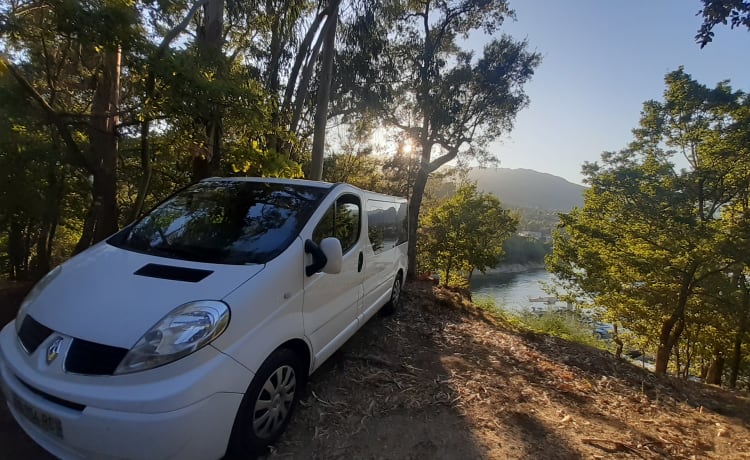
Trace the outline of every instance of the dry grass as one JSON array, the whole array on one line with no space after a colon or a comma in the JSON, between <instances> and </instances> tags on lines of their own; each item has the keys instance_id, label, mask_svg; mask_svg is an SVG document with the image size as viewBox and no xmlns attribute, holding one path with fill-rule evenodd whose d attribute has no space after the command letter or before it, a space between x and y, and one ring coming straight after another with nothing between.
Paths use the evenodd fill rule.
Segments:
<instances>
[{"instance_id":1,"label":"dry grass","mask_svg":"<svg viewBox=\"0 0 750 460\"><path fill-rule=\"evenodd\" d=\"M311 378L306 396L288 431L271 453L276 458L485 458L750 458L750 401L743 395L704 385L654 375L625 362L604 351L547 336L514 331L499 319L475 307L459 294L424 284L411 284L401 311L391 318L376 317Z\"/></svg>"}]
</instances>

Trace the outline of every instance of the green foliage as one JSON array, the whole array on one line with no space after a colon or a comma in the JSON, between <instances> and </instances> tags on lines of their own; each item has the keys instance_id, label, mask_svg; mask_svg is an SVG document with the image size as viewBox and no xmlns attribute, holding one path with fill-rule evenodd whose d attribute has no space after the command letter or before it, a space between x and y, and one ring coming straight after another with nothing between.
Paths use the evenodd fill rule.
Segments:
<instances>
[{"instance_id":1,"label":"green foliage","mask_svg":"<svg viewBox=\"0 0 750 460\"><path fill-rule=\"evenodd\" d=\"M543 264L546 256L550 253L552 248L551 244L546 244L537 240L524 237L518 235L514 235L503 242L503 252L502 263L507 264Z\"/></svg>"},{"instance_id":2,"label":"green foliage","mask_svg":"<svg viewBox=\"0 0 750 460\"><path fill-rule=\"evenodd\" d=\"M727 250L737 238L728 225L732 209L747 209L750 178L747 144L742 141L750 132L750 124L743 112L749 101L745 93L732 91L726 82L710 90L680 69L667 75L664 102L652 101L645 103L640 126L634 130L635 138L629 149L614 153L603 153L601 162L585 165L586 182L592 187L586 192L583 207L562 215L560 227L554 234L554 251L547 261L548 269L556 275L572 300L606 308L606 319L621 323L646 341L656 344L656 371L665 373L671 356L678 371L685 371L685 363L712 359L719 349L725 355L730 343L739 333L747 341L747 309L727 295L740 287L736 273L744 267L736 250ZM676 171L669 158L677 152L683 154L692 168ZM747 225L746 214L742 212L741 225Z\"/></svg>"},{"instance_id":3,"label":"green foliage","mask_svg":"<svg viewBox=\"0 0 750 460\"><path fill-rule=\"evenodd\" d=\"M478 192L475 184L464 184L459 187L454 195L431 209L424 217L420 243L427 270L440 271L442 284L455 285L459 282L452 275L464 280L474 270L483 271L496 265L502 253L502 244L515 230L517 221L509 211L505 210L494 196Z\"/></svg>"},{"instance_id":4,"label":"green foliage","mask_svg":"<svg viewBox=\"0 0 750 460\"><path fill-rule=\"evenodd\" d=\"M540 315L530 312L519 315L518 320L524 327L538 333L548 334L557 337L570 341L598 348L607 349L606 342L595 337L590 326L583 324L577 316L573 313L557 312L548 311Z\"/></svg>"},{"instance_id":5,"label":"green foliage","mask_svg":"<svg viewBox=\"0 0 750 460\"><path fill-rule=\"evenodd\" d=\"M750 3L743 0L702 0L703 8L697 13L703 16L703 22L695 38L698 43L703 47L712 41L714 36L713 28L720 24L730 24L731 29L744 27L750 30Z\"/></svg>"},{"instance_id":6,"label":"green foliage","mask_svg":"<svg viewBox=\"0 0 750 460\"><path fill-rule=\"evenodd\" d=\"M593 333L590 325L584 324L575 312L556 312L550 311L539 314L529 312L518 314L511 314L496 305L492 298L479 296L473 300L473 305L487 315L513 329L526 330L562 338L569 341L604 349L608 348L607 342L597 339Z\"/></svg>"},{"instance_id":7,"label":"green foliage","mask_svg":"<svg viewBox=\"0 0 750 460\"><path fill-rule=\"evenodd\" d=\"M492 297L479 296L471 300L474 306L485 314L512 330L526 329L526 327L521 320L519 316L510 314L501 308L498 307Z\"/></svg>"}]
</instances>

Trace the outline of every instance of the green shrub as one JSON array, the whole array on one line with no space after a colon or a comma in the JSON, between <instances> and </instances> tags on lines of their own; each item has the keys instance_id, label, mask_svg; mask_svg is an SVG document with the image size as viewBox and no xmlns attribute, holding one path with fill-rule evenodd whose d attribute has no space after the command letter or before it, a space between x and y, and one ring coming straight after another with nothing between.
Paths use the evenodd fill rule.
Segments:
<instances>
[{"instance_id":1,"label":"green shrub","mask_svg":"<svg viewBox=\"0 0 750 460\"><path fill-rule=\"evenodd\" d=\"M518 318L525 327L535 332L548 334L557 337L570 341L605 349L607 348L607 343L595 337L590 327L582 323L576 314L572 312L558 312L548 311L540 315L530 312L521 314Z\"/></svg>"}]
</instances>

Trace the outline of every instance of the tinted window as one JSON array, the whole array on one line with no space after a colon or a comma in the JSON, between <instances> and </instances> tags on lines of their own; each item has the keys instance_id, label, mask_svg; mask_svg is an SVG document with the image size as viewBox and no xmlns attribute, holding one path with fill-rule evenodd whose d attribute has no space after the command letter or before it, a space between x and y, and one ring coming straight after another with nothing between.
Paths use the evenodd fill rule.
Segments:
<instances>
[{"instance_id":1,"label":"tinted window","mask_svg":"<svg viewBox=\"0 0 750 460\"><path fill-rule=\"evenodd\" d=\"M324 216L316 227L313 232L313 241L318 244L326 237L335 237L339 239L344 253L356 245L360 234L360 205L359 198L353 195L343 195L327 210Z\"/></svg>"},{"instance_id":2,"label":"tinted window","mask_svg":"<svg viewBox=\"0 0 750 460\"><path fill-rule=\"evenodd\" d=\"M407 208L406 203L395 203L373 200L368 200L367 204L368 220L368 236L373 250L376 254L385 250L391 249L407 240L407 234L408 222L406 218L407 214Z\"/></svg>"},{"instance_id":3,"label":"tinted window","mask_svg":"<svg viewBox=\"0 0 750 460\"><path fill-rule=\"evenodd\" d=\"M398 230L398 239L397 244L399 245L408 241L408 205L405 201L398 204L397 220Z\"/></svg>"},{"instance_id":4,"label":"tinted window","mask_svg":"<svg viewBox=\"0 0 750 460\"><path fill-rule=\"evenodd\" d=\"M133 225L111 239L110 243L123 248L175 258L228 264L265 263L280 254L295 238L328 190L320 188L299 185L238 181L210 181L196 184L171 197Z\"/></svg>"}]
</instances>

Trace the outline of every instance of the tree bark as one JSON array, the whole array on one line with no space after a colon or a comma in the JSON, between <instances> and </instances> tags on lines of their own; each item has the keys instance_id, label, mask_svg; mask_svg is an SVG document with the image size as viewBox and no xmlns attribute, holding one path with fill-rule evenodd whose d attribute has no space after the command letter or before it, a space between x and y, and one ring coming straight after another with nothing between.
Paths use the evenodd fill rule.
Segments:
<instances>
[{"instance_id":1,"label":"tree bark","mask_svg":"<svg viewBox=\"0 0 750 460\"><path fill-rule=\"evenodd\" d=\"M222 51L223 43L224 9L224 0L209 0L203 7L204 12L203 23L196 42L199 50L205 62L214 67L217 74L223 73L224 68ZM215 175L218 171L221 163L222 125L222 110L219 104L212 104L206 113L201 114L205 135L205 148L202 155L196 155L193 159L193 180L195 181Z\"/></svg>"},{"instance_id":2,"label":"tree bark","mask_svg":"<svg viewBox=\"0 0 750 460\"><path fill-rule=\"evenodd\" d=\"M728 382L729 387L733 389L736 388L743 355L742 352L743 339L747 333L748 327L748 323L750 323L750 293L747 287L747 281L745 277L741 275L740 280L742 284L742 295L741 316L738 330L735 335L730 366L730 374Z\"/></svg>"},{"instance_id":3,"label":"tree bark","mask_svg":"<svg viewBox=\"0 0 750 460\"><path fill-rule=\"evenodd\" d=\"M407 275L409 279L415 279L417 275L416 247L417 239L417 230L419 222L419 213L428 178L428 174L425 168L420 168L417 175L409 202L409 214L408 243L407 247L408 257L408 273ZM432 148L430 145L428 148Z\"/></svg>"},{"instance_id":4,"label":"tree bark","mask_svg":"<svg viewBox=\"0 0 750 460\"><path fill-rule=\"evenodd\" d=\"M692 285L696 267L692 266L683 276L676 306L669 318L662 324L656 356L655 371L656 374L665 374L667 370L670 355L671 355L672 348L679 339L684 327L684 315L688 300L692 292Z\"/></svg>"},{"instance_id":5,"label":"tree bark","mask_svg":"<svg viewBox=\"0 0 750 460\"><path fill-rule=\"evenodd\" d=\"M613 341L614 341L616 345L616 349L615 354L617 359L621 359L623 348L623 342L619 337L619 333L617 323L613 324Z\"/></svg>"},{"instance_id":6,"label":"tree bark","mask_svg":"<svg viewBox=\"0 0 750 460\"><path fill-rule=\"evenodd\" d=\"M714 356L709 366L706 378L706 383L716 385L721 385L723 370L725 362L725 359L721 352L715 352Z\"/></svg>"},{"instance_id":7,"label":"tree bark","mask_svg":"<svg viewBox=\"0 0 750 460\"><path fill-rule=\"evenodd\" d=\"M119 48L105 51L102 70L93 99L90 138L91 151L90 157L96 160L93 175L93 200L92 207L95 211L95 219L96 223L92 238L92 244L100 241L115 232L118 227L118 211L116 193L116 172L118 149L117 131L119 99L119 84L121 52Z\"/></svg>"},{"instance_id":8,"label":"tree bark","mask_svg":"<svg viewBox=\"0 0 750 460\"><path fill-rule=\"evenodd\" d=\"M323 159L325 151L325 138L332 79L335 50L335 40L338 17L338 1L336 5L327 20L326 32L321 63L322 70L317 98L316 109L314 120L314 130L312 150L312 159L310 173L310 179L315 180L321 180L323 169Z\"/></svg>"}]
</instances>

